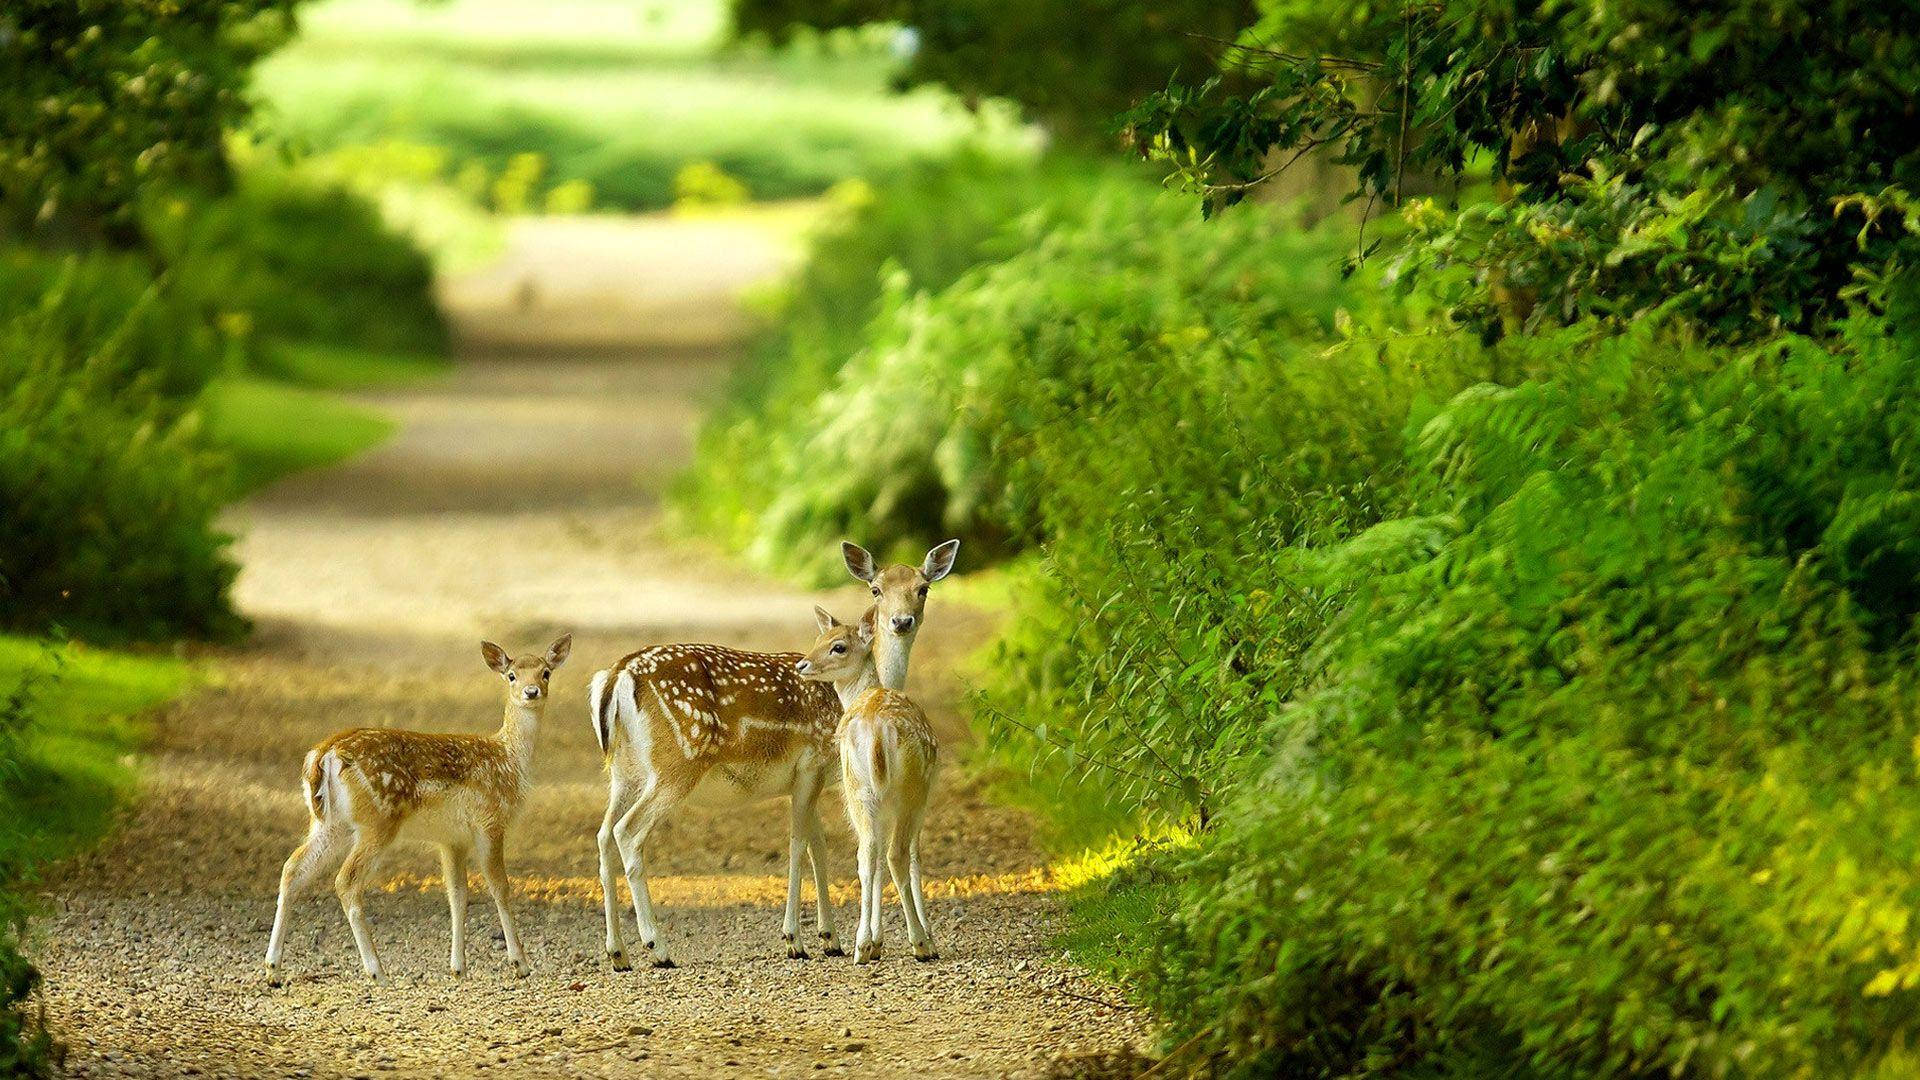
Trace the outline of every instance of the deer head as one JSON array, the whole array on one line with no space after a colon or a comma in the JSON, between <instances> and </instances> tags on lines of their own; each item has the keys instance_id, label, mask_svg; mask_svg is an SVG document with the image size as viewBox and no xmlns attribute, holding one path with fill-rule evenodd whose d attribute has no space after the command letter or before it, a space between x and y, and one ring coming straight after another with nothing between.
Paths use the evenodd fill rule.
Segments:
<instances>
[{"instance_id":1,"label":"deer head","mask_svg":"<svg viewBox=\"0 0 1920 1080\"><path fill-rule=\"evenodd\" d=\"M509 656L504 649L488 640L480 643L484 661L504 679L507 704L534 711L543 710L548 696L550 676L570 656L571 634L565 634L548 647L544 654L532 653L516 657Z\"/></svg>"},{"instance_id":2,"label":"deer head","mask_svg":"<svg viewBox=\"0 0 1920 1080\"><path fill-rule=\"evenodd\" d=\"M919 627L930 585L948 575L952 568L959 548L959 540L953 538L931 549L918 567L901 564L879 569L868 550L850 542L843 542L842 549L847 568L855 578L868 583L876 607L874 623L876 632L889 632L898 636L911 636Z\"/></svg>"}]
</instances>

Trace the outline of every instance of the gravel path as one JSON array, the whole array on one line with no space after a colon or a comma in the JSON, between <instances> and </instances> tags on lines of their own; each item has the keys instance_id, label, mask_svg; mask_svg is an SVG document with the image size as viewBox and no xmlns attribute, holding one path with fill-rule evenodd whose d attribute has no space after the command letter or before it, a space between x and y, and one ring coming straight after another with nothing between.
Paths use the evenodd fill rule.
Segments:
<instances>
[{"instance_id":1,"label":"gravel path","mask_svg":"<svg viewBox=\"0 0 1920 1080\"><path fill-rule=\"evenodd\" d=\"M640 644L679 639L792 649L809 639L815 599L850 617L865 599L856 586L817 596L765 581L660 530L658 490L685 456L702 401L725 375L741 287L777 271L791 253L749 226L657 220L522 222L500 266L449 288L445 300L463 331L463 363L442 383L369 397L403 422L393 442L346 465L286 480L233 513L244 570L236 596L259 630L249 646L220 655L214 682L160 715L141 800L115 838L61 870L40 950L53 1019L73 1048L68 1068L78 1076L662 1075L1036 1075L1140 1043L1137 1014L1097 1003L1105 995L1047 947L1055 926L1047 879L1021 816L990 804L955 774L936 800L925 841L930 895L945 960L916 965L900 947L868 969L840 960L787 961L779 935L787 813L779 803L729 813L687 809L656 832L650 848L655 897L682 968L614 974L603 960L593 841L606 791L583 704L590 672ZM378 988L363 981L338 904L326 889L295 907L284 988L268 989L261 968L280 864L305 827L296 773L305 748L336 727L372 724L480 732L498 724L498 690L477 654L483 635L519 650L541 646L562 628L577 634L537 751L538 786L509 843L517 912L535 973L514 980L476 881L466 980L444 975L447 917L431 850L396 849L368 906L390 980ZM915 656L913 688L954 743L963 741L952 663L984 637L987 618L941 597L937 586ZM828 818L842 925L852 926L852 847L837 813Z\"/></svg>"}]
</instances>

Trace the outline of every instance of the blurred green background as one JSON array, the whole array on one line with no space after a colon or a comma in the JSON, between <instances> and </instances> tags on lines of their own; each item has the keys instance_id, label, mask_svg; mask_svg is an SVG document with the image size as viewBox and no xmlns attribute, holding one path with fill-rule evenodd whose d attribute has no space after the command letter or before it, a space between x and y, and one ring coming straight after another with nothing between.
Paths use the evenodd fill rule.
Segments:
<instances>
[{"instance_id":1,"label":"blurred green background","mask_svg":"<svg viewBox=\"0 0 1920 1080\"><path fill-rule=\"evenodd\" d=\"M769 571L806 576L789 554L855 535L894 555L963 536L976 597L1008 613L973 704L997 792L1039 814L1076 889L1064 946L1151 1010L1166 1038L1162 1073L1252 1076L1911 1076L1920 991L1920 636L1919 151L1911 137L1920 37L1906 5L1758 2L1433 3L839 0L509 2L505 0L112 0L85 9L33 0L0 16L0 108L26 121L0 132L0 658L22 686L0 709L0 822L56 805L0 839L13 873L98 831L125 787L137 722L76 730L179 692L196 673L158 643L241 637L219 507L281 475L368 447L389 425L339 391L436 375L448 360L434 277L485 265L514 214L721 213L768 200L807 200L808 257L774 293L674 495L675 522ZM29 1009L3 1008L0 1044L30 1071L47 1055ZM0 992L24 997L31 969L0 945Z\"/></svg>"}]
</instances>

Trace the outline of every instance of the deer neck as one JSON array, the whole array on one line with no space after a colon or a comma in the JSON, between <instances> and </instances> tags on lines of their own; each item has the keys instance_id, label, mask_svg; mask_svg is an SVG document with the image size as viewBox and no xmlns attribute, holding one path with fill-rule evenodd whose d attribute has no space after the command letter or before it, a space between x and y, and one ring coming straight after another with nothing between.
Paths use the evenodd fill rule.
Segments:
<instances>
[{"instance_id":1,"label":"deer neck","mask_svg":"<svg viewBox=\"0 0 1920 1080\"><path fill-rule=\"evenodd\" d=\"M897 691L905 691L910 655L917 632L906 635L895 634L889 630L876 629L873 646L873 665L877 673L877 685Z\"/></svg>"},{"instance_id":2,"label":"deer neck","mask_svg":"<svg viewBox=\"0 0 1920 1080\"><path fill-rule=\"evenodd\" d=\"M510 701L505 707L503 721L497 735L510 757L524 769L530 764L533 752L534 741L541 713L521 702Z\"/></svg>"},{"instance_id":3,"label":"deer neck","mask_svg":"<svg viewBox=\"0 0 1920 1080\"><path fill-rule=\"evenodd\" d=\"M833 685L842 705L843 712L868 691L883 685L878 675L875 663L870 660L861 667L858 673L847 679L834 682Z\"/></svg>"}]
</instances>

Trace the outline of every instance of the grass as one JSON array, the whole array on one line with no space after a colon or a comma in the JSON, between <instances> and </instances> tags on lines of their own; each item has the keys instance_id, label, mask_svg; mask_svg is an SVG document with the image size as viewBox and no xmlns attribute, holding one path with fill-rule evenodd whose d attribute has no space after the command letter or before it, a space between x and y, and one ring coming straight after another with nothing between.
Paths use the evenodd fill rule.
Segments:
<instances>
[{"instance_id":1,"label":"grass","mask_svg":"<svg viewBox=\"0 0 1920 1080\"><path fill-rule=\"evenodd\" d=\"M436 356L378 351L313 343L296 343L279 347L266 366L265 374L302 387L329 390L367 389L400 385L443 374L449 368L446 360Z\"/></svg>"},{"instance_id":2,"label":"grass","mask_svg":"<svg viewBox=\"0 0 1920 1080\"><path fill-rule=\"evenodd\" d=\"M776 50L725 44L725 5L719 0L635 5L628 0L565 0L559 6L490 0L453 0L428 6L407 0L323 0L304 12L301 37L261 66L255 82L268 128L317 153L390 142L445 148L451 172L479 168L497 177L514 154L537 153L545 164L542 185L581 179L593 185L596 206L633 210L672 205L674 176L690 162L714 161L760 199L810 196L848 177L883 175L922 155L939 154L976 135L1011 146L1027 137L997 112L974 115L949 96L934 91L894 94L887 84L895 64L883 34L840 34Z\"/></svg>"},{"instance_id":3,"label":"grass","mask_svg":"<svg viewBox=\"0 0 1920 1080\"><path fill-rule=\"evenodd\" d=\"M235 497L252 492L291 472L337 462L383 441L394 429L393 422L376 411L327 391L251 376L233 376L217 380L208 386L201 401L210 441L233 456Z\"/></svg>"},{"instance_id":4,"label":"grass","mask_svg":"<svg viewBox=\"0 0 1920 1080\"><path fill-rule=\"evenodd\" d=\"M185 691L197 678L192 665L173 656L91 648L74 642L52 649L38 639L0 633L0 697L11 697L23 678L34 674L39 680L26 710L28 721L20 741L18 766L12 775L0 774L0 865L30 868L73 853L98 840L112 824L114 813L136 784L134 755L147 735L143 713Z\"/></svg>"}]
</instances>

